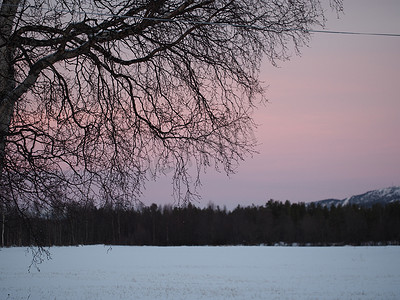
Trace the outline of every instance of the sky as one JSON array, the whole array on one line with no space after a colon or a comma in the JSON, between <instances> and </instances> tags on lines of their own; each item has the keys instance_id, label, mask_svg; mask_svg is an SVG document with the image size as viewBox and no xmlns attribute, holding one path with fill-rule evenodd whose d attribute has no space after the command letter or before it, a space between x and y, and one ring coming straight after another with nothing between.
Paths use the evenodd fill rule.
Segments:
<instances>
[{"instance_id":1,"label":"sky","mask_svg":"<svg viewBox=\"0 0 400 300\"><path fill-rule=\"evenodd\" d=\"M262 65L260 78L268 87L266 95L270 102L258 109L254 117L258 127L256 136L260 145L255 156L242 162L235 175L230 176L210 170L202 176L202 186L198 191L202 198L193 204L203 207L211 203L232 209L238 205L263 205L271 199L280 201L307 202L331 198L341 199L372 190L400 184L400 37L314 33L308 47L301 48L301 56L293 56L290 61L280 63L278 67L273 67L266 60ZM344 13L337 19L336 14L327 10L326 30L358 32L393 33L400 34L400 0L344 0ZM171 178L161 177L155 182L149 182L141 200L146 204L156 203L160 204L173 203Z\"/></svg>"}]
</instances>

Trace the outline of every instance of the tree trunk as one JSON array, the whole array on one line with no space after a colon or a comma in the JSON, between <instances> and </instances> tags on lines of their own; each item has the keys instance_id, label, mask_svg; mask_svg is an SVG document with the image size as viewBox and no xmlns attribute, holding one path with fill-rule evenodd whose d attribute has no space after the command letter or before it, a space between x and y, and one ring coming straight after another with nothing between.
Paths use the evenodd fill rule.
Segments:
<instances>
[{"instance_id":1,"label":"tree trunk","mask_svg":"<svg viewBox=\"0 0 400 300\"><path fill-rule=\"evenodd\" d=\"M5 225L5 212L3 209L2 216L2 235L1 233L2 247L6 246L5 245L4 239Z\"/></svg>"},{"instance_id":2,"label":"tree trunk","mask_svg":"<svg viewBox=\"0 0 400 300\"><path fill-rule=\"evenodd\" d=\"M13 113L15 101L9 96L15 87L14 72L13 61L14 57L14 46L11 46L8 42L13 30L14 24L14 20L16 16L20 0L3 0L0 10L0 87L0 175L3 169L4 164L6 141L9 130L9 127Z\"/></svg>"}]
</instances>

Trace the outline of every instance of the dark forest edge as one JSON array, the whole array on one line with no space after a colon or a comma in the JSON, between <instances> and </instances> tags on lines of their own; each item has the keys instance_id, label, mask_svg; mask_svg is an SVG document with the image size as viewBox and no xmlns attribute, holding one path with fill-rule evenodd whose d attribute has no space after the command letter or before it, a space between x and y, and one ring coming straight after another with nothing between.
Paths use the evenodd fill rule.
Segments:
<instances>
[{"instance_id":1,"label":"dark forest edge","mask_svg":"<svg viewBox=\"0 0 400 300\"><path fill-rule=\"evenodd\" d=\"M181 207L152 205L139 208L124 209L110 206L101 207L71 203L45 216L37 213L24 219L19 218L18 211L9 211L2 215L2 244L7 247L12 246L58 246L104 244L113 245L145 245L168 246L195 245L315 245L320 246L343 245L400 245L400 202L383 205L378 204L368 208L352 205L327 208L317 204L281 202L271 200L263 206L239 206L231 211L212 204L205 208L199 208L191 204Z\"/></svg>"}]
</instances>

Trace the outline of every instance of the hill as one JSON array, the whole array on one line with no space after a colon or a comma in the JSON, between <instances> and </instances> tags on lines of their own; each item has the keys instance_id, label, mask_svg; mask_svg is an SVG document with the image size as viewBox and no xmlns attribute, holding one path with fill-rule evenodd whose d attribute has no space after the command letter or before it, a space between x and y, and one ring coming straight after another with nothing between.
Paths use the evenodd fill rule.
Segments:
<instances>
[{"instance_id":1,"label":"hill","mask_svg":"<svg viewBox=\"0 0 400 300\"><path fill-rule=\"evenodd\" d=\"M355 195L342 200L336 199L328 199L312 202L318 204L324 207L351 205L356 205L364 207L371 207L376 204L385 205L395 202L400 201L400 186L391 187L370 191L363 194Z\"/></svg>"}]
</instances>

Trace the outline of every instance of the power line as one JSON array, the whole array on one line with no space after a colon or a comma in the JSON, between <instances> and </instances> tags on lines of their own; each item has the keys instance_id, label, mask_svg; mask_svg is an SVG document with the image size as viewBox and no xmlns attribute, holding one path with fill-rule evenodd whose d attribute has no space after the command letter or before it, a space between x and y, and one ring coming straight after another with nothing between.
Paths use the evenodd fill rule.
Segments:
<instances>
[{"instance_id":1,"label":"power line","mask_svg":"<svg viewBox=\"0 0 400 300\"><path fill-rule=\"evenodd\" d=\"M222 22L200 21L192 21L175 19L163 18L150 17L134 16L122 16L104 13L95 12L79 11L75 11L76 14L93 15L107 17L117 17L127 19L134 19L156 21L165 22L180 23L202 25L230 26L240 28L245 28L257 30L274 32L295 31L302 31L310 33L334 34L345 35L377 36L386 37L400 37L400 33L367 32L347 31L323 30L313 30L295 29L275 30L268 27L250 25L242 24L237 24ZM65 12L69 13L69 10L53 10L57 12ZM53 9L41 7L42 10L46 10L49 11ZM8 6L19 6L12 4L2 4ZM28 6L27 8L38 8L33 6Z\"/></svg>"},{"instance_id":2,"label":"power line","mask_svg":"<svg viewBox=\"0 0 400 300\"><path fill-rule=\"evenodd\" d=\"M379 36L396 37L400 37L400 34L394 33L385 33L367 32L360 32L344 31L340 31L322 30L309 30L309 32L314 33L320 33L333 34L352 35L374 36Z\"/></svg>"}]
</instances>

